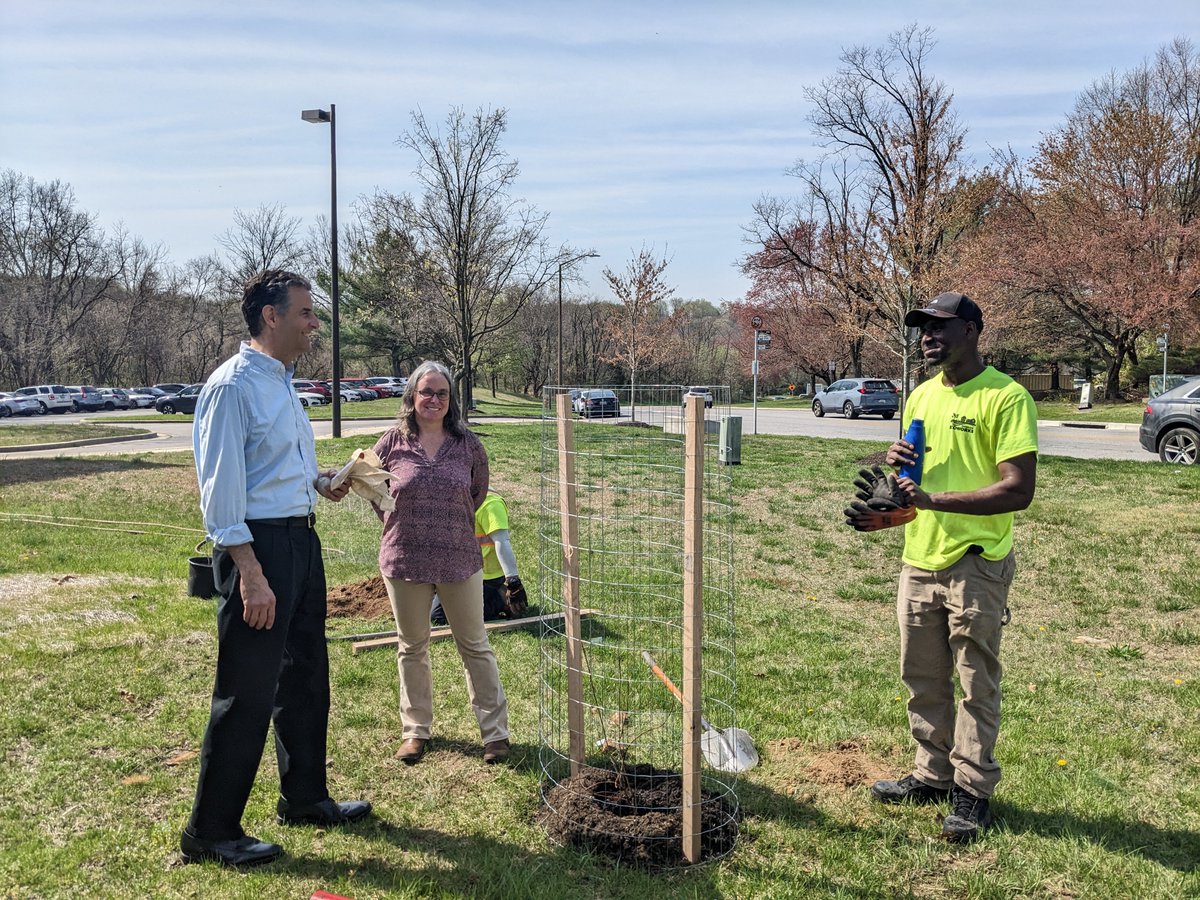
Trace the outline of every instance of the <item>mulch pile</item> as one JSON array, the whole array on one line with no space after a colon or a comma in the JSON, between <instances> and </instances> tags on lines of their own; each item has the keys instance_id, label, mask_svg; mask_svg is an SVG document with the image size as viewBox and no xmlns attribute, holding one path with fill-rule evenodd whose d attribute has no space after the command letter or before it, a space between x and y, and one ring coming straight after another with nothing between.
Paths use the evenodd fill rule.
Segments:
<instances>
[{"instance_id":1,"label":"mulch pile","mask_svg":"<svg viewBox=\"0 0 1200 900\"><path fill-rule=\"evenodd\" d=\"M360 582L330 588L327 593L327 618L361 618L366 619L392 615L391 607L382 576L376 576Z\"/></svg>"},{"instance_id":2,"label":"mulch pile","mask_svg":"<svg viewBox=\"0 0 1200 900\"><path fill-rule=\"evenodd\" d=\"M682 853L682 778L679 773L656 769L648 765L634 765L619 771L586 769L554 786L545 796L545 803L536 817L553 841L606 855L622 863L657 869L687 865ZM733 848L738 832L736 813L724 800L706 792L702 796L701 821L701 860L721 857Z\"/></svg>"}]
</instances>

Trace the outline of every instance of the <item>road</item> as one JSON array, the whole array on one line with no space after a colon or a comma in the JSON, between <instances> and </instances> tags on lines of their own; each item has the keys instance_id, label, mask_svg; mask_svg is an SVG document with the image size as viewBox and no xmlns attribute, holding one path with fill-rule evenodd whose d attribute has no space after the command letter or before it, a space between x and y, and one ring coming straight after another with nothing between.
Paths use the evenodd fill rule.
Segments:
<instances>
[{"instance_id":1,"label":"road","mask_svg":"<svg viewBox=\"0 0 1200 900\"><path fill-rule=\"evenodd\" d=\"M1055 422L1039 422L1039 442L1042 454L1079 458L1124 459L1153 463L1158 457L1143 450L1138 442L1137 425L1111 425L1107 428L1075 427ZM818 420L808 409L758 409L758 433L854 439L878 442L881 448L898 436L898 422L871 418L848 419L832 414ZM157 438L71 448L2 454L0 459L179 451L191 449L191 422L164 415L160 420L143 426L158 433ZM145 415L144 411L117 412L97 414L70 414L27 418L19 417L0 420L0 427L17 427L44 422L64 423L80 421L119 424L125 419ZM377 433L387 427L390 419L365 420L343 419L343 436ZM639 411L639 417L659 425L665 415L678 416L675 410L650 409ZM754 431L753 412L739 407L732 412L742 417L743 437L752 436ZM313 421L314 432L318 438L331 436L332 425L329 420ZM476 418L471 421L481 424L518 421L537 422L531 419Z\"/></svg>"}]
</instances>

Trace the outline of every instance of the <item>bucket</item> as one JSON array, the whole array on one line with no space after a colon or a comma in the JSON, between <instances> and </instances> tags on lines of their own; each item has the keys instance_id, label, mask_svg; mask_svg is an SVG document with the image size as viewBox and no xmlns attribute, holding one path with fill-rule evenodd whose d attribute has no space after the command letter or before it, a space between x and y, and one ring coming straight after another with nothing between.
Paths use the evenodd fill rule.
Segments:
<instances>
[{"instance_id":1,"label":"bucket","mask_svg":"<svg viewBox=\"0 0 1200 900\"><path fill-rule=\"evenodd\" d=\"M208 599L217 594L214 581L213 564L211 556L194 556L189 558L188 565L187 591L189 596ZM198 544L196 548L197 553L207 543L207 539Z\"/></svg>"}]
</instances>

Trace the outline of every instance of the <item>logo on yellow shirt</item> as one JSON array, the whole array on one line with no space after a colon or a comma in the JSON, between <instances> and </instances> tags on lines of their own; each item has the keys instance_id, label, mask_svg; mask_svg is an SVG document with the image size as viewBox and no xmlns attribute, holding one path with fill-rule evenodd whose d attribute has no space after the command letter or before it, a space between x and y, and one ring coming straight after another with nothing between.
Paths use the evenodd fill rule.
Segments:
<instances>
[{"instance_id":1,"label":"logo on yellow shirt","mask_svg":"<svg viewBox=\"0 0 1200 900\"><path fill-rule=\"evenodd\" d=\"M955 413L951 415L950 430L964 432L973 434L975 430L977 422L976 418L972 417L968 417Z\"/></svg>"}]
</instances>

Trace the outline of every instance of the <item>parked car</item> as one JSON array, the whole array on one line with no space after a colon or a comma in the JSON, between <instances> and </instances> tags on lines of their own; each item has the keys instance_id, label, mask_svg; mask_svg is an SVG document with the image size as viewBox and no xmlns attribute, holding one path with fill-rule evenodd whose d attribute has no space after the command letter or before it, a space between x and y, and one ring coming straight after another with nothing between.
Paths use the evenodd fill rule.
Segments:
<instances>
[{"instance_id":1,"label":"parked car","mask_svg":"<svg viewBox=\"0 0 1200 900\"><path fill-rule=\"evenodd\" d=\"M183 413L194 413L198 395L203 387L202 382L185 387L177 393L168 395L158 399L155 404L155 408L162 413L166 414Z\"/></svg>"},{"instance_id":2,"label":"parked car","mask_svg":"<svg viewBox=\"0 0 1200 900\"><path fill-rule=\"evenodd\" d=\"M370 400L379 399L386 396L390 397L392 392L388 388L370 385L363 379L342 379L341 385L355 389L360 392L360 398L364 400Z\"/></svg>"},{"instance_id":3,"label":"parked car","mask_svg":"<svg viewBox=\"0 0 1200 900\"><path fill-rule=\"evenodd\" d=\"M339 389L342 402L355 402L362 399L358 390L347 387L342 381ZM332 397L332 381L321 382L330 392L331 399Z\"/></svg>"},{"instance_id":4,"label":"parked car","mask_svg":"<svg viewBox=\"0 0 1200 900\"><path fill-rule=\"evenodd\" d=\"M131 403L133 408L139 409L153 407L158 395L143 391L142 389L127 389L126 394Z\"/></svg>"},{"instance_id":5,"label":"parked car","mask_svg":"<svg viewBox=\"0 0 1200 900\"><path fill-rule=\"evenodd\" d=\"M705 408L712 408L714 401L713 396L709 388L702 386L693 386L688 388L683 397L680 405L686 407L688 396L698 395L704 397L704 404Z\"/></svg>"},{"instance_id":6,"label":"parked car","mask_svg":"<svg viewBox=\"0 0 1200 900\"><path fill-rule=\"evenodd\" d=\"M128 395L123 389L117 388L102 388L98 390L103 400L103 407L105 410L124 409L129 409L134 406Z\"/></svg>"},{"instance_id":7,"label":"parked car","mask_svg":"<svg viewBox=\"0 0 1200 900\"><path fill-rule=\"evenodd\" d=\"M151 395L156 400L162 396L166 396L168 392L162 390L161 388L149 386L129 388L132 392Z\"/></svg>"},{"instance_id":8,"label":"parked car","mask_svg":"<svg viewBox=\"0 0 1200 900\"><path fill-rule=\"evenodd\" d=\"M8 417L14 415L34 416L42 413L42 407L38 400L31 396L5 392L0 392L0 417Z\"/></svg>"},{"instance_id":9,"label":"parked car","mask_svg":"<svg viewBox=\"0 0 1200 900\"><path fill-rule=\"evenodd\" d=\"M1147 451L1158 454L1163 461L1171 464L1194 465L1200 460L1200 377L1177 386L1150 400L1145 408L1139 434L1140 443Z\"/></svg>"},{"instance_id":10,"label":"parked car","mask_svg":"<svg viewBox=\"0 0 1200 900\"><path fill-rule=\"evenodd\" d=\"M18 388L15 393L35 398L39 403L42 415L48 412L63 413L73 410L73 400L65 385L38 385Z\"/></svg>"},{"instance_id":11,"label":"parked car","mask_svg":"<svg viewBox=\"0 0 1200 900\"><path fill-rule=\"evenodd\" d=\"M316 392L306 391L297 391L297 396L303 406L307 407L314 406L319 406L328 402L325 396Z\"/></svg>"},{"instance_id":12,"label":"parked car","mask_svg":"<svg viewBox=\"0 0 1200 900\"><path fill-rule=\"evenodd\" d=\"M583 390L577 400L578 406L577 413L586 418L612 416L620 416L619 400L613 391L602 389Z\"/></svg>"},{"instance_id":13,"label":"parked car","mask_svg":"<svg viewBox=\"0 0 1200 900\"><path fill-rule=\"evenodd\" d=\"M406 387L407 383L407 378L402 378L379 376L376 376L365 379L368 385L385 387L389 389L394 397L402 394Z\"/></svg>"},{"instance_id":14,"label":"parked car","mask_svg":"<svg viewBox=\"0 0 1200 900\"><path fill-rule=\"evenodd\" d=\"M163 396L179 393L190 385L183 383L164 383L153 386L157 389L163 392Z\"/></svg>"},{"instance_id":15,"label":"parked car","mask_svg":"<svg viewBox=\"0 0 1200 900\"><path fill-rule=\"evenodd\" d=\"M68 386L67 389L71 396L72 402L72 408L74 412L86 411L93 412L104 408L104 399L99 389L86 385L79 386Z\"/></svg>"},{"instance_id":16,"label":"parked car","mask_svg":"<svg viewBox=\"0 0 1200 900\"><path fill-rule=\"evenodd\" d=\"M305 391L306 392L320 394L327 401L331 399L332 393L331 389L321 382L310 380L292 380L293 386L297 392Z\"/></svg>"},{"instance_id":17,"label":"parked car","mask_svg":"<svg viewBox=\"0 0 1200 900\"><path fill-rule=\"evenodd\" d=\"M812 403L812 413L820 418L828 411L841 411L846 418L854 419L863 414L879 414L886 420L896 416L899 406L898 388L887 379L877 378L849 378L840 380L815 393Z\"/></svg>"}]
</instances>

